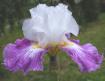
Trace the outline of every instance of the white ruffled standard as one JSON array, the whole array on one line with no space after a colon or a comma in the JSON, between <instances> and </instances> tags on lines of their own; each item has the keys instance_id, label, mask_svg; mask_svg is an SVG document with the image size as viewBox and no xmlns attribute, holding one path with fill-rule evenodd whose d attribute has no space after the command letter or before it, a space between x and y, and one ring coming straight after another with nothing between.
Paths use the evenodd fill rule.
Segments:
<instances>
[{"instance_id":1,"label":"white ruffled standard","mask_svg":"<svg viewBox=\"0 0 105 81\"><path fill-rule=\"evenodd\" d=\"M78 25L72 15L72 12L68 10L68 6L67 6L63 4L59 4L56 6L48 6L45 4L39 4L38 6L31 9L30 8L31 17L30 19L26 19L23 24L23 27L22 27L25 38L26 38L32 41L35 41L42 45L50 44L54 43L58 43L62 41L65 41L67 38L66 39L65 34L70 33L75 34L73 35L77 36L79 32L79 28Z\"/></svg>"}]
</instances>

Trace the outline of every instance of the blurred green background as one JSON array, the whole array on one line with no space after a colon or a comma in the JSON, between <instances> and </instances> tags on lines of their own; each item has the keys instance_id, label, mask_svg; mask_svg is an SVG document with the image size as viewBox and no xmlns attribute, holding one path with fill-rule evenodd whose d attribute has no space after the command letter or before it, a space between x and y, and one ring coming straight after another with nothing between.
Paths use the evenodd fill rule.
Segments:
<instances>
[{"instance_id":1,"label":"blurred green background","mask_svg":"<svg viewBox=\"0 0 105 81\"><path fill-rule=\"evenodd\" d=\"M3 58L2 51L4 46L8 43L10 42L14 42L17 38L19 38L23 37L22 31L21 29L23 20L30 17L29 9L35 6L40 3L45 3L48 5L56 5L59 3L63 3L68 5L70 10L73 12L73 15L77 21L80 26L80 33L78 37L79 40L80 38L81 44L88 42L89 42L96 46L100 52L101 54L105 54L105 0L0 0L0 81L105 81L105 61L103 61L103 63L100 69L95 72L89 73L81 73L78 68L76 64L64 53L60 52L57 57L59 58L58 60L59 64L59 68L55 70L49 70L49 59L47 55L45 57L45 63L44 61L45 70L42 72L30 72L28 75L24 76L22 72L13 73L5 69L3 65L2 66Z\"/></svg>"}]
</instances>

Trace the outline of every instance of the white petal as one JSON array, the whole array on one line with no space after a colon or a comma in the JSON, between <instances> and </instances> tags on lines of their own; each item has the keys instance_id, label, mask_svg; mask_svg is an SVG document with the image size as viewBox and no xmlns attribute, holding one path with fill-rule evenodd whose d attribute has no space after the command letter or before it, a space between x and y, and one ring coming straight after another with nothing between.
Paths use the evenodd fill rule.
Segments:
<instances>
[{"instance_id":1,"label":"white petal","mask_svg":"<svg viewBox=\"0 0 105 81\"><path fill-rule=\"evenodd\" d=\"M31 16L32 18L25 21L24 20L23 26L22 30L23 29L24 36L28 39L33 41L37 41L41 44L43 45L43 43L48 44L46 43L59 42L66 39L64 38L66 37L64 37L66 33L71 33L75 35L76 36L77 36L79 32L79 28L78 25L75 20L72 16L72 12L68 10L68 6L67 6L63 4L59 4L56 6L48 6L44 4L39 4L37 7L30 9Z\"/></svg>"},{"instance_id":2,"label":"white petal","mask_svg":"<svg viewBox=\"0 0 105 81\"><path fill-rule=\"evenodd\" d=\"M76 37L79 33L79 27L77 23L73 17L71 16L69 23L68 21L69 25L69 29L68 27L69 32L75 35Z\"/></svg>"}]
</instances>

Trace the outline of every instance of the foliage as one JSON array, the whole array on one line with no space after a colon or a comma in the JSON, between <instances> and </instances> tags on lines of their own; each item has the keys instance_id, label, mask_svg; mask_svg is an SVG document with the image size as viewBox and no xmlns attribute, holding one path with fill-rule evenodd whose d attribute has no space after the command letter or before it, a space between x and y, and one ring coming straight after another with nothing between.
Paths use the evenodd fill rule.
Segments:
<instances>
[{"instance_id":1,"label":"foliage","mask_svg":"<svg viewBox=\"0 0 105 81\"><path fill-rule=\"evenodd\" d=\"M97 19L98 17L99 12L100 12L99 8L101 7L99 7L100 3L99 0L82 0L81 5L83 11L84 17L85 20L88 21L93 21Z\"/></svg>"},{"instance_id":2,"label":"foliage","mask_svg":"<svg viewBox=\"0 0 105 81\"><path fill-rule=\"evenodd\" d=\"M100 3L102 13L103 12L105 12L105 0L101 0Z\"/></svg>"},{"instance_id":3,"label":"foliage","mask_svg":"<svg viewBox=\"0 0 105 81\"><path fill-rule=\"evenodd\" d=\"M28 14L28 9L31 3L30 0L14 0L16 1L12 0L0 0L0 31L1 29L0 33L4 33L5 28L4 28L6 24L6 21L10 26L10 31L13 31L14 27L14 23L17 22L18 22L22 19L28 16L27 12Z\"/></svg>"}]
</instances>

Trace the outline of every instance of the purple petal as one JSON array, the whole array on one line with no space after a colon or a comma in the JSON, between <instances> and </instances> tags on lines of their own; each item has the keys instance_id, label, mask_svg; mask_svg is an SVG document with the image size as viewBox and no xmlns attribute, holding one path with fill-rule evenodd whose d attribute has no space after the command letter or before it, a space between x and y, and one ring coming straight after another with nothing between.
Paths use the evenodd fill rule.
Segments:
<instances>
[{"instance_id":1,"label":"purple petal","mask_svg":"<svg viewBox=\"0 0 105 81\"><path fill-rule=\"evenodd\" d=\"M94 71L99 68L100 68L100 63L101 65L103 56L99 54L96 48L97 47L95 47L91 44L89 44L89 43L82 46L79 45L75 43L70 41L70 44L66 46L65 46L62 48L63 50L64 51L71 57L73 61L77 63L80 68L81 71L88 72Z\"/></svg>"},{"instance_id":2,"label":"purple petal","mask_svg":"<svg viewBox=\"0 0 105 81\"><path fill-rule=\"evenodd\" d=\"M29 46L31 42L29 40L22 38L24 39L17 39L15 42L16 46L22 48Z\"/></svg>"},{"instance_id":3,"label":"purple petal","mask_svg":"<svg viewBox=\"0 0 105 81\"><path fill-rule=\"evenodd\" d=\"M40 48L33 48L32 43L27 40L21 39L23 40L18 40L14 43L16 44L9 44L5 47L3 52L4 56L4 63L5 67L11 71L14 71L15 72L19 70L24 71L26 73L32 70L35 71L42 71L43 69L43 63L42 65L43 61L43 56L47 51L47 50Z\"/></svg>"}]
</instances>

